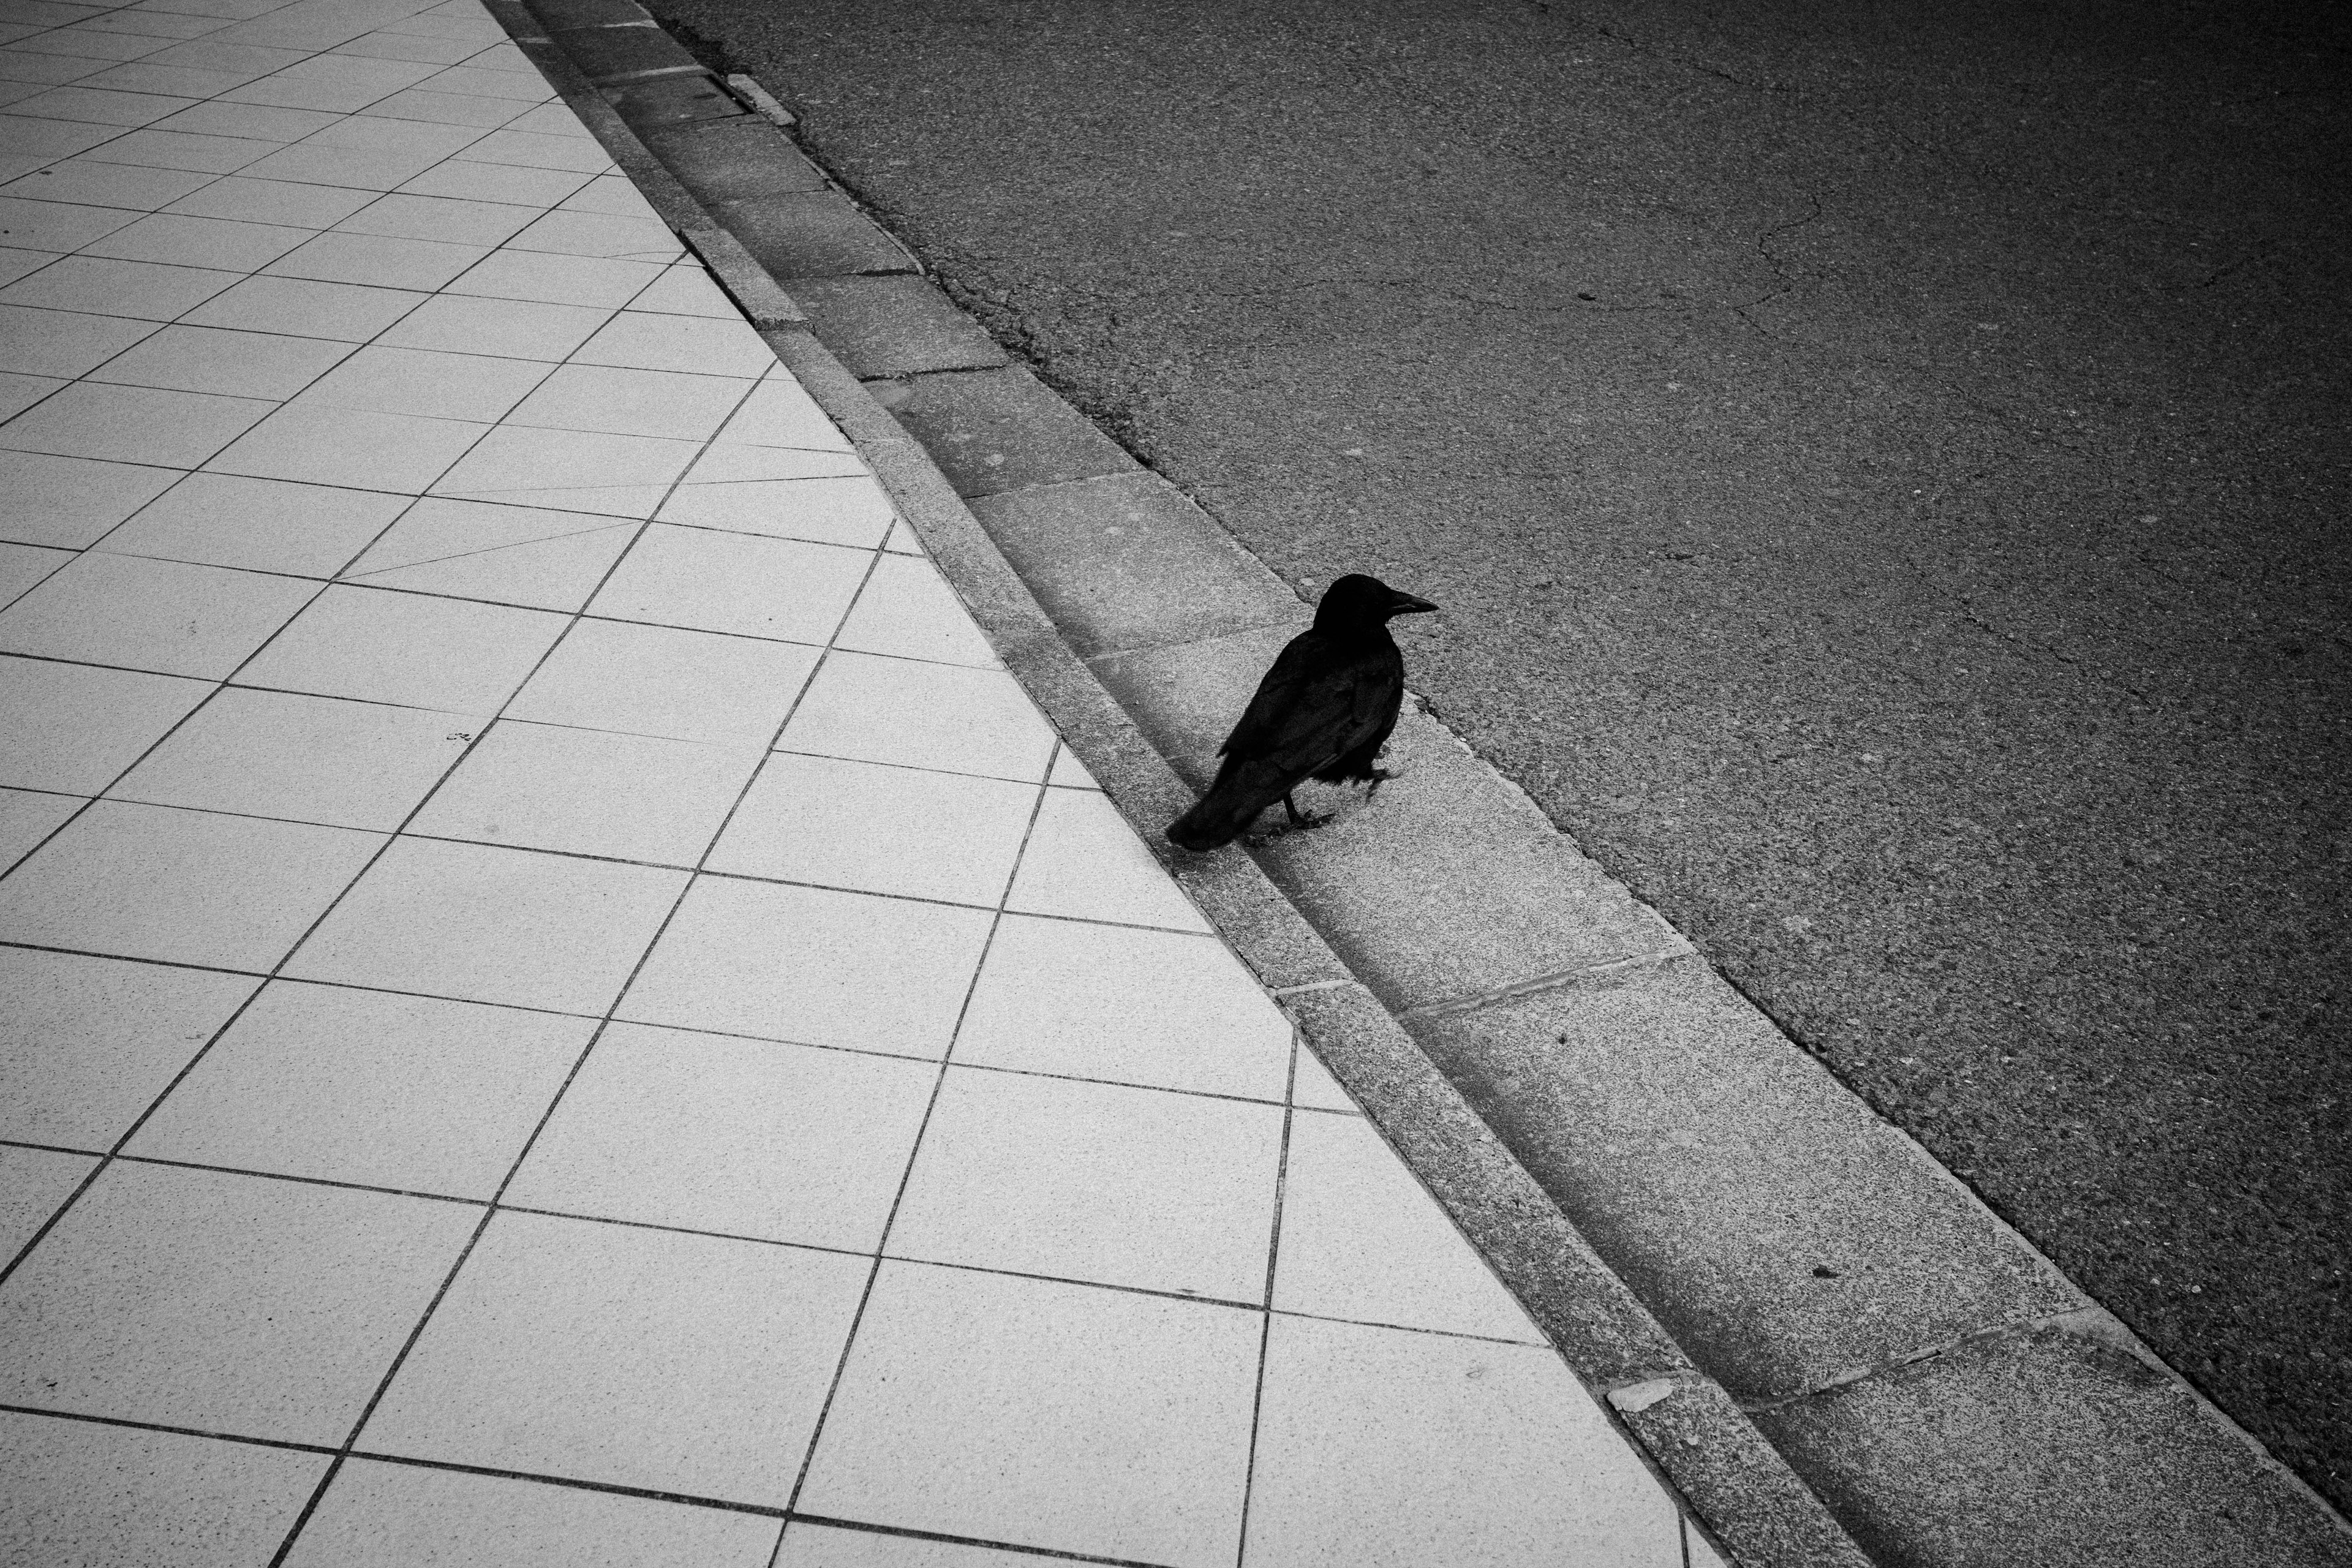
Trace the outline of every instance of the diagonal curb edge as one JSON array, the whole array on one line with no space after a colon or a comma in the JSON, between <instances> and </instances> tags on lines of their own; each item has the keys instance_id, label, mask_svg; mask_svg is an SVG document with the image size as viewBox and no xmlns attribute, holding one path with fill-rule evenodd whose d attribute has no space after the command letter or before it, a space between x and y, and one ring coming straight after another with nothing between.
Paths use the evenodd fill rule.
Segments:
<instances>
[{"instance_id":1,"label":"diagonal curb edge","mask_svg":"<svg viewBox=\"0 0 2352 1568\"><path fill-rule=\"evenodd\" d=\"M1718 1382L1700 1371L1390 1012L1373 997L1256 863L1244 855L1178 861L1157 844L1156 827L1191 804L1194 795L1081 659L922 446L819 341L786 291L671 174L520 0L483 2L658 213L708 267L795 377L849 438L1006 664L1163 864L1272 994L1307 1041L1645 1458L1667 1479L1731 1559L1756 1568L1864 1568L1869 1560Z\"/></svg>"}]
</instances>

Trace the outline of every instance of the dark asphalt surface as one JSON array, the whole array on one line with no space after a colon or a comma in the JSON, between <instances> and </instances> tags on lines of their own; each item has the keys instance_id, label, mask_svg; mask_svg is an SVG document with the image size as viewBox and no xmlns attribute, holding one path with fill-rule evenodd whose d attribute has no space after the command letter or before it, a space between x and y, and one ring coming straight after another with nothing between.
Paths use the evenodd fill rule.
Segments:
<instances>
[{"instance_id":1,"label":"dark asphalt surface","mask_svg":"<svg viewBox=\"0 0 2352 1568\"><path fill-rule=\"evenodd\" d=\"M1446 0L1149 5L1134 0L656 0L801 112L806 143L1008 343L1297 584L1370 571L1444 605L1399 627L1416 689L1609 868L1666 913L1765 1008L2341 1507L2352 1503L2352 1085L2344 882L2352 854L2350 572L2352 7L2091 4L1475 4Z\"/></svg>"}]
</instances>

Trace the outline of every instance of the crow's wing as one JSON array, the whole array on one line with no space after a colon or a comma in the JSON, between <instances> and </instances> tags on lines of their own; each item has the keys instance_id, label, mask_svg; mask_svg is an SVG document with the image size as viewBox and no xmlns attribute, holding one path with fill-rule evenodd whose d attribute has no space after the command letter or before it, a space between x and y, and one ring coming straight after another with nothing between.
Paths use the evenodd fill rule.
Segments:
<instances>
[{"instance_id":1,"label":"crow's wing","mask_svg":"<svg viewBox=\"0 0 2352 1568\"><path fill-rule=\"evenodd\" d=\"M1311 630L1292 640L1280 654L1220 752L1238 759L1265 759L1288 773L1302 776L1353 749L1387 721L1402 685L1402 659L1387 638L1342 646Z\"/></svg>"}]
</instances>

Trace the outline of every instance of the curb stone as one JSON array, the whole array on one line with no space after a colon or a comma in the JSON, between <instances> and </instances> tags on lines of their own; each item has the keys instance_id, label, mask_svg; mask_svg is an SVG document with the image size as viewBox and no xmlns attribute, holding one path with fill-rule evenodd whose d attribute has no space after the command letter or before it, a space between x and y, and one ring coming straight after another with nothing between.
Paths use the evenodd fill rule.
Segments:
<instances>
[{"instance_id":1,"label":"curb stone","mask_svg":"<svg viewBox=\"0 0 2352 1568\"><path fill-rule=\"evenodd\" d=\"M1298 1022L1303 1034L1632 1434L1741 1563L2352 1563L2345 1523L1901 1132L1884 1122L1706 970L1673 930L1583 858L1528 799L1431 718L1410 712L1395 744L1416 771L1383 794L1376 825L1343 812L1329 828L1170 868ZM781 358L849 435L1018 677L1150 843L1205 775L1217 736L1304 611L1291 590L1026 371L986 352L913 258L807 162L748 92L729 94L629 0L535 0L554 41L512 0L489 4L680 234L727 231L795 313L755 318ZM1395 889L1425 906L1402 927ZM1102 524L1122 504L1151 525ZM760 288L720 275L740 303Z\"/></svg>"}]
</instances>

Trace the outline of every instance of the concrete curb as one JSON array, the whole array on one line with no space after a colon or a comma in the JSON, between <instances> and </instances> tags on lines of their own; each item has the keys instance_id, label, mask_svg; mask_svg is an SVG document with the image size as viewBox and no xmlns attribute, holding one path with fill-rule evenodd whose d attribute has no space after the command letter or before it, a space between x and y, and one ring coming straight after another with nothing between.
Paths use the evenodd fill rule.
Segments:
<instances>
[{"instance_id":1,"label":"concrete curb","mask_svg":"<svg viewBox=\"0 0 2352 1568\"><path fill-rule=\"evenodd\" d=\"M1411 714L1394 744L1410 771L1376 814L1170 868L1298 1022L1302 1034L1734 1557L1746 1563L1885 1563L2352 1562L2344 1523L1903 1134L1882 1121L1717 979L1667 925L1580 856L1522 795L1432 719ZM1303 622L1299 599L1203 514L1077 416L920 278L919 265L781 135L792 115L748 78L719 82L625 0L489 0L491 7L857 447L1003 656L1147 840L1183 805L1270 651Z\"/></svg>"}]
</instances>

